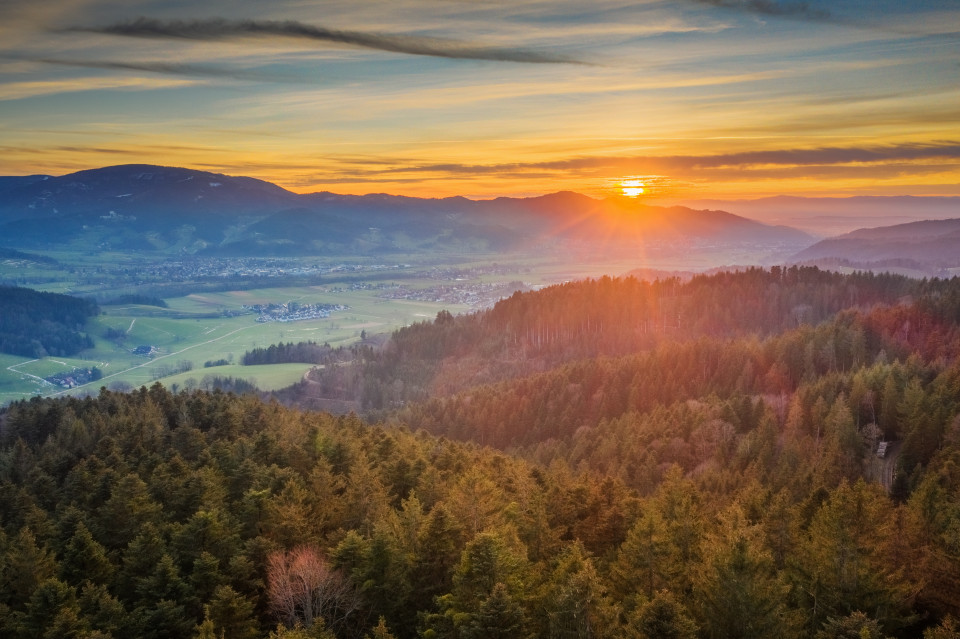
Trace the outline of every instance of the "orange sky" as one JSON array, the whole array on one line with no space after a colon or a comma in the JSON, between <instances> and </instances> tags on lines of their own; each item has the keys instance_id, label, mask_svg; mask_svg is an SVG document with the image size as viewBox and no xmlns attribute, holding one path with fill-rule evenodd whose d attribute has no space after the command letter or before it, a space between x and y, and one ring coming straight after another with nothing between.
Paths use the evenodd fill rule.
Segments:
<instances>
[{"instance_id":1,"label":"orange sky","mask_svg":"<svg viewBox=\"0 0 960 639\"><path fill-rule=\"evenodd\" d=\"M596 196L615 193L624 178L643 181L648 199L760 197L767 195L960 195L960 5L942 0L852 2L716 0L558 2L296 1L213 0L195 6L161 1L53 0L0 6L0 175L58 174L113 164L148 163L182 166L266 179L295 191L489 197L573 190Z\"/></svg>"}]
</instances>

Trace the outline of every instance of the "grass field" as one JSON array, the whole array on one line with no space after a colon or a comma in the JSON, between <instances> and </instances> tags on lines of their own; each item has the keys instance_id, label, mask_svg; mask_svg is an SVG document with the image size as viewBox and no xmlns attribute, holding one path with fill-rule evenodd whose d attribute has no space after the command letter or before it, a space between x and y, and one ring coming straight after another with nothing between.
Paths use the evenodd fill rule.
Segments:
<instances>
[{"instance_id":1,"label":"grass field","mask_svg":"<svg viewBox=\"0 0 960 639\"><path fill-rule=\"evenodd\" d=\"M230 365L199 369L166 377L159 381L168 388L190 388L203 385L204 378L208 376L230 377L244 379L257 386L260 390L269 391L278 390L298 382L312 366L308 364L289 363L258 366L252 366Z\"/></svg>"},{"instance_id":2,"label":"grass field","mask_svg":"<svg viewBox=\"0 0 960 639\"><path fill-rule=\"evenodd\" d=\"M207 373L254 381L263 390L273 390L295 383L310 365L290 364L250 367L238 366L243 354L251 349L281 342L313 341L338 346L358 341L363 330L371 334L386 333L414 322L433 319L443 308L457 314L468 309L464 306L405 300L382 300L374 290L338 291L325 287L295 287L192 295L166 300L170 308L128 305L102 307L103 313L87 322L86 330L94 340L95 346L70 359L48 357L38 360L0 354L0 403L39 394L47 396L94 392L102 386L137 387L159 381L168 387L175 383L182 388L190 377L199 383ZM243 305L289 302L343 304L349 309L335 312L328 318L282 323L277 322L257 323L255 314L227 316L222 313L243 312ZM45 384L41 378L57 373L96 365L104 373L102 378L83 387L67 390ZM132 352L137 346L151 346L155 350L151 356L136 355ZM226 359L234 365L204 368L204 362ZM122 331L125 337L111 340L104 337L108 329ZM188 365L193 369L185 373L176 372Z\"/></svg>"}]
</instances>

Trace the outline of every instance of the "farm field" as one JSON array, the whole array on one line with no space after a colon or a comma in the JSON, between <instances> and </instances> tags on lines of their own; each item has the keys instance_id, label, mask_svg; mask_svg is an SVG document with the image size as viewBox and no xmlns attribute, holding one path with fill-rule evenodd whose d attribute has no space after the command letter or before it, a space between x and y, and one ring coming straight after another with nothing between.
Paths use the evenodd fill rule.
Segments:
<instances>
[{"instance_id":1,"label":"farm field","mask_svg":"<svg viewBox=\"0 0 960 639\"><path fill-rule=\"evenodd\" d=\"M310 366L297 364L246 367L238 365L245 351L281 342L315 341L337 347L358 341L363 333L388 333L407 324L433 319L441 309L456 313L467 311L468 306L403 299L380 300L375 290L344 290L324 286L278 288L197 294L167 300L168 308L134 305L103 306L101 315L90 320L86 328L96 345L71 359L49 357L38 360L0 354L0 403L35 395L51 396L95 392L102 386L121 388L137 387L158 382L182 386L192 377L199 383L208 373L253 381L264 390L274 390L296 382ZM347 306L325 318L285 322L257 322L257 314L244 309L244 305L293 302L301 304L326 304ZM42 380L52 374L96 366L102 371L102 378L74 388L63 388ZM205 361L227 360L232 365L204 368ZM137 349L150 354L134 354Z\"/></svg>"},{"instance_id":2,"label":"farm field","mask_svg":"<svg viewBox=\"0 0 960 639\"><path fill-rule=\"evenodd\" d=\"M306 372L312 368L312 364L291 363L256 366L244 366L236 364L206 368L201 368L163 378L161 382L164 386L173 390L206 387L207 378L213 377L243 379L264 391L273 391L287 387L301 380Z\"/></svg>"}]
</instances>

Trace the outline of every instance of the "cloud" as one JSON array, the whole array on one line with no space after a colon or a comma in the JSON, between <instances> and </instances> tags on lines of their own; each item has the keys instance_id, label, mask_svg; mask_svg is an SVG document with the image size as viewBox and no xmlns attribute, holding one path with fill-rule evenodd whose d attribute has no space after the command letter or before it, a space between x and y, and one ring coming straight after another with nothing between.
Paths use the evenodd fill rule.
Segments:
<instances>
[{"instance_id":1,"label":"cloud","mask_svg":"<svg viewBox=\"0 0 960 639\"><path fill-rule=\"evenodd\" d=\"M751 13L769 16L794 17L820 21L830 20L832 16L829 11L812 7L806 1L751 0L692 0L695 2L719 7L735 9Z\"/></svg>"},{"instance_id":2,"label":"cloud","mask_svg":"<svg viewBox=\"0 0 960 639\"><path fill-rule=\"evenodd\" d=\"M199 40L208 41L247 37L278 37L308 39L314 41L343 44L387 52L456 59L466 59L539 64L589 64L571 57L519 48L490 47L453 39L330 29L294 21L266 21L214 19L189 21L140 18L133 21L97 27L72 27L65 30L134 37Z\"/></svg>"},{"instance_id":3,"label":"cloud","mask_svg":"<svg viewBox=\"0 0 960 639\"><path fill-rule=\"evenodd\" d=\"M269 74L242 70L234 70L202 65L148 61L148 62L92 61L47 58L35 58L28 61L47 64L95 69L129 71L141 71L150 73L202 77L226 78L240 80L271 81L293 81L284 76L273 73Z\"/></svg>"},{"instance_id":4,"label":"cloud","mask_svg":"<svg viewBox=\"0 0 960 639\"><path fill-rule=\"evenodd\" d=\"M93 78L85 77L60 80L15 82L0 84L0 101L18 100L40 96L65 93L88 92L111 90L149 90L177 88L196 84L196 80L166 78L155 78L149 79L132 77L126 78Z\"/></svg>"},{"instance_id":5,"label":"cloud","mask_svg":"<svg viewBox=\"0 0 960 639\"><path fill-rule=\"evenodd\" d=\"M945 16L929 12L940 10L951 11L956 9L955 0L915 0L909 3L882 3L877 0L861 3L852 3L844 13L841 5L834 3L838 12L815 6L805 0L686 0L692 3L730 9L761 16L779 17L874 31L900 36L944 38L954 42L957 34L948 21L938 24Z\"/></svg>"},{"instance_id":6,"label":"cloud","mask_svg":"<svg viewBox=\"0 0 960 639\"><path fill-rule=\"evenodd\" d=\"M394 167L385 172L431 172L453 174L474 174L481 175L545 170L570 171L617 170L627 172L660 172L693 173L699 170L770 168L816 167L861 164L905 163L929 160L960 161L960 142L949 141L932 144L909 144L869 147L827 147L812 149L795 149L748 152L702 156L595 156L531 163L509 163L493 165L472 165L451 163Z\"/></svg>"}]
</instances>

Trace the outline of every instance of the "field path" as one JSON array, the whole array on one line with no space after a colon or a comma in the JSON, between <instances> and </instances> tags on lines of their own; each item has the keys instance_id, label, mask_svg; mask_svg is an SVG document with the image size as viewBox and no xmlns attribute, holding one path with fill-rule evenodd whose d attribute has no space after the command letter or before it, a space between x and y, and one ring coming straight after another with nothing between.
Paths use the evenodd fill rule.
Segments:
<instances>
[{"instance_id":1,"label":"field path","mask_svg":"<svg viewBox=\"0 0 960 639\"><path fill-rule=\"evenodd\" d=\"M38 380L41 384L45 385L52 386L52 384L46 380L38 376L21 371L17 370L16 371L17 367L25 365L33 362L40 361L37 359L27 361L12 365L7 367L7 371L8 370L14 373L32 378Z\"/></svg>"},{"instance_id":2,"label":"field path","mask_svg":"<svg viewBox=\"0 0 960 639\"><path fill-rule=\"evenodd\" d=\"M156 357L136 366L131 367L118 372L103 376L99 380L78 386L72 389L52 393L47 397L54 397L81 388L94 384L102 385L100 383L106 380L128 372L154 364L159 360L175 356L192 349L219 341L240 332L253 328L257 328L259 326L255 324L239 328L212 339L188 346L178 351Z\"/></svg>"},{"instance_id":3,"label":"field path","mask_svg":"<svg viewBox=\"0 0 960 639\"><path fill-rule=\"evenodd\" d=\"M126 332L128 335L132 330L136 321L136 318L133 318Z\"/></svg>"}]
</instances>

